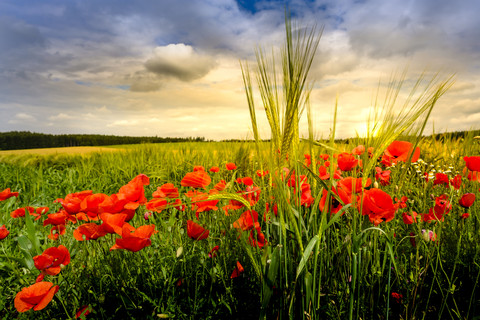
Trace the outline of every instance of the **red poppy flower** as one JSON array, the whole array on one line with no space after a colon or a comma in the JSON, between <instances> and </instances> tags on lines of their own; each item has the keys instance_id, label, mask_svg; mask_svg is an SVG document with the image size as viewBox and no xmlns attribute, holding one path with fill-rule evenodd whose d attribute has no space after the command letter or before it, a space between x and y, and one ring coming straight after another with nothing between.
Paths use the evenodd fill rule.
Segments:
<instances>
[{"instance_id":1,"label":"red poppy flower","mask_svg":"<svg viewBox=\"0 0 480 320\"><path fill-rule=\"evenodd\" d=\"M252 210L250 211L248 210L243 213L240 216L233 224L233 227L240 229L245 231L254 228L259 228L258 215L257 211Z\"/></svg>"},{"instance_id":2,"label":"red poppy flower","mask_svg":"<svg viewBox=\"0 0 480 320\"><path fill-rule=\"evenodd\" d=\"M119 235L123 234L122 233L122 228L127 218L127 214L119 214L103 213L99 216L103 222L100 226L103 232L112 234L115 233Z\"/></svg>"},{"instance_id":3,"label":"red poppy flower","mask_svg":"<svg viewBox=\"0 0 480 320\"><path fill-rule=\"evenodd\" d=\"M420 149L418 146L414 151L412 143L405 141L393 141L387 148L384 152L384 156L386 156L386 159L392 162L392 163L396 163L400 161L406 162L412 153L413 151L413 155L410 162L414 162L418 161L420 154Z\"/></svg>"},{"instance_id":4,"label":"red poppy flower","mask_svg":"<svg viewBox=\"0 0 480 320\"><path fill-rule=\"evenodd\" d=\"M86 317L89 313L90 315L91 309L89 305L88 305L84 305L86 306L82 306L76 313L75 316L76 320L77 318Z\"/></svg>"},{"instance_id":5,"label":"red poppy flower","mask_svg":"<svg viewBox=\"0 0 480 320\"><path fill-rule=\"evenodd\" d=\"M83 200L84 199L88 196L92 194L93 194L92 190L86 190L76 193L69 194L64 198L66 199L62 199L60 198L55 200L54 202L60 202L63 207L66 211L67 213L72 214L76 214L80 212L81 210L80 205Z\"/></svg>"},{"instance_id":6,"label":"red poppy flower","mask_svg":"<svg viewBox=\"0 0 480 320\"><path fill-rule=\"evenodd\" d=\"M362 191L364 187L369 187L371 184L371 179L367 178L365 182L365 186L362 186L363 181L362 178L360 178L346 177L338 182L338 187L341 188L346 191L348 195L356 194L360 194Z\"/></svg>"},{"instance_id":7,"label":"red poppy flower","mask_svg":"<svg viewBox=\"0 0 480 320\"><path fill-rule=\"evenodd\" d=\"M93 223L87 223L80 226L76 229L74 230L73 235L75 239L79 241L88 240L95 240L106 235L108 233L101 227L102 226L97 224L92 222ZM85 240L84 238L85 235Z\"/></svg>"},{"instance_id":8,"label":"red poppy flower","mask_svg":"<svg viewBox=\"0 0 480 320\"><path fill-rule=\"evenodd\" d=\"M261 170L257 170L256 173L258 177L262 177L267 175L269 172L268 170L264 171L266 170L263 171Z\"/></svg>"},{"instance_id":9,"label":"red poppy flower","mask_svg":"<svg viewBox=\"0 0 480 320\"><path fill-rule=\"evenodd\" d=\"M220 171L219 167L214 166L210 168L209 171L212 172L216 173Z\"/></svg>"},{"instance_id":10,"label":"red poppy flower","mask_svg":"<svg viewBox=\"0 0 480 320\"><path fill-rule=\"evenodd\" d=\"M111 247L110 250L123 249L131 251L136 252L146 247L151 245L151 236L158 231L155 231L155 225L143 225L136 229L125 222L122 229L122 238L116 240L116 244Z\"/></svg>"},{"instance_id":11,"label":"red poppy flower","mask_svg":"<svg viewBox=\"0 0 480 320\"><path fill-rule=\"evenodd\" d=\"M39 282L27 287L23 288L20 292L17 293L14 301L14 305L18 312L25 312L33 308L34 311L38 311L43 309L49 304L52 299L54 295L59 289L59 285L53 286L52 282Z\"/></svg>"},{"instance_id":12,"label":"red poppy flower","mask_svg":"<svg viewBox=\"0 0 480 320\"><path fill-rule=\"evenodd\" d=\"M193 170L194 172L197 171L205 171L205 168L202 166L194 166Z\"/></svg>"},{"instance_id":13,"label":"red poppy flower","mask_svg":"<svg viewBox=\"0 0 480 320\"><path fill-rule=\"evenodd\" d=\"M7 229L5 225L4 225L0 227L0 240L1 240L5 239L9 234L9 231Z\"/></svg>"},{"instance_id":14,"label":"red poppy flower","mask_svg":"<svg viewBox=\"0 0 480 320\"><path fill-rule=\"evenodd\" d=\"M349 153L345 152L339 154L337 158L338 168L343 171L350 171L358 165L358 161L355 157L355 156Z\"/></svg>"},{"instance_id":15,"label":"red poppy flower","mask_svg":"<svg viewBox=\"0 0 480 320\"><path fill-rule=\"evenodd\" d=\"M193 172L187 173L181 181L181 185L185 187L201 188L205 188L210 184L211 180L211 179L208 174L204 171L197 171Z\"/></svg>"},{"instance_id":16,"label":"red poppy flower","mask_svg":"<svg viewBox=\"0 0 480 320\"><path fill-rule=\"evenodd\" d=\"M26 213L26 211L30 211L30 209L33 213L33 207L25 207L23 208L19 208L15 210L10 213L11 217L14 218L24 217Z\"/></svg>"},{"instance_id":17,"label":"red poppy flower","mask_svg":"<svg viewBox=\"0 0 480 320\"><path fill-rule=\"evenodd\" d=\"M11 217L14 218L24 217L27 211L30 215L31 215L35 217L35 221L41 218L41 214L43 214L49 211L49 207L44 207L34 208L30 206L25 207L17 209L11 212Z\"/></svg>"},{"instance_id":18,"label":"red poppy flower","mask_svg":"<svg viewBox=\"0 0 480 320\"><path fill-rule=\"evenodd\" d=\"M199 213L214 210L218 210L217 203L218 205L219 200L199 200L199 201L192 204L192 210L194 210L196 214L197 220L199 217ZM214 190L216 189L211 189ZM208 199L208 194L207 197Z\"/></svg>"},{"instance_id":19,"label":"red poppy flower","mask_svg":"<svg viewBox=\"0 0 480 320\"><path fill-rule=\"evenodd\" d=\"M448 214L452 208L452 206L450 202L448 200L448 196L444 194L440 196L435 199L435 203L434 210L439 214Z\"/></svg>"},{"instance_id":20,"label":"red poppy flower","mask_svg":"<svg viewBox=\"0 0 480 320\"><path fill-rule=\"evenodd\" d=\"M326 162L325 165L320 166L319 169L319 175L320 179L325 180L331 179L330 178L330 174L328 168L330 163ZM334 179L341 179L341 171L340 171L335 168L336 167L336 163L334 169ZM328 163L328 165L326 164Z\"/></svg>"},{"instance_id":21,"label":"red poppy flower","mask_svg":"<svg viewBox=\"0 0 480 320\"><path fill-rule=\"evenodd\" d=\"M65 266L70 263L70 254L68 250L65 246L61 245L57 247L52 247L47 249L40 255L33 257L35 267L43 273L51 275L56 275L60 273L62 265Z\"/></svg>"},{"instance_id":22,"label":"red poppy flower","mask_svg":"<svg viewBox=\"0 0 480 320\"><path fill-rule=\"evenodd\" d=\"M260 228L259 227L250 231L249 240L251 246L256 247L263 248L267 242L263 233L262 233Z\"/></svg>"},{"instance_id":23,"label":"red poppy flower","mask_svg":"<svg viewBox=\"0 0 480 320\"><path fill-rule=\"evenodd\" d=\"M100 212L105 212L119 214L127 214L125 221L129 221L134 218L136 208L142 203L143 205L143 199L139 202L132 202L128 199L124 198L125 197L120 198L120 194L113 194L99 205ZM140 188L143 190L143 187ZM76 217L81 219L78 216ZM146 203L146 197L145 200Z\"/></svg>"},{"instance_id":24,"label":"red poppy flower","mask_svg":"<svg viewBox=\"0 0 480 320\"><path fill-rule=\"evenodd\" d=\"M44 220L43 225L43 226L52 225L65 225L67 221L68 220L74 223L77 222L77 221L74 216L68 214L65 210L61 209L59 212L48 214L48 218Z\"/></svg>"},{"instance_id":25,"label":"red poppy flower","mask_svg":"<svg viewBox=\"0 0 480 320\"><path fill-rule=\"evenodd\" d=\"M156 189L158 190L151 195L155 198L162 198L166 197L168 198L175 199L179 197L178 187L177 189L174 185L175 184L170 183L166 183ZM162 195L163 193L163 196L159 196L161 192Z\"/></svg>"},{"instance_id":26,"label":"red poppy flower","mask_svg":"<svg viewBox=\"0 0 480 320\"><path fill-rule=\"evenodd\" d=\"M373 157L374 149L373 147L368 147L367 150L369 157L371 158Z\"/></svg>"},{"instance_id":27,"label":"red poppy flower","mask_svg":"<svg viewBox=\"0 0 480 320\"><path fill-rule=\"evenodd\" d=\"M412 246L413 247L415 248L416 246L416 236L414 232L410 232L409 235L409 239Z\"/></svg>"},{"instance_id":28,"label":"red poppy flower","mask_svg":"<svg viewBox=\"0 0 480 320\"><path fill-rule=\"evenodd\" d=\"M460 206L465 207L463 208L468 208L472 206L476 198L474 193L466 193L460 198L459 202Z\"/></svg>"},{"instance_id":29,"label":"red poppy flower","mask_svg":"<svg viewBox=\"0 0 480 320\"><path fill-rule=\"evenodd\" d=\"M199 218L199 213L212 210L216 210L218 209L217 204L220 200L208 200L209 194L195 190L189 190L185 195L190 198L191 198L192 204L192 211L195 211L197 219ZM213 190L210 190L210 194L214 194L215 192L219 192L215 189L211 189Z\"/></svg>"},{"instance_id":30,"label":"red poppy flower","mask_svg":"<svg viewBox=\"0 0 480 320\"><path fill-rule=\"evenodd\" d=\"M405 211L402 215L403 221L406 224L412 224L417 222L417 216L418 214L414 211L412 211L411 214L407 214Z\"/></svg>"},{"instance_id":31,"label":"red poppy flower","mask_svg":"<svg viewBox=\"0 0 480 320\"><path fill-rule=\"evenodd\" d=\"M357 155L362 155L365 151L365 147L362 145L358 145L357 147L353 148L352 153L352 154Z\"/></svg>"},{"instance_id":32,"label":"red poppy flower","mask_svg":"<svg viewBox=\"0 0 480 320\"><path fill-rule=\"evenodd\" d=\"M377 173L375 175L376 180L378 180L382 186L385 186L390 185L390 176L391 172L390 170L382 171L383 170L379 167L377 167L375 168Z\"/></svg>"},{"instance_id":33,"label":"red poppy flower","mask_svg":"<svg viewBox=\"0 0 480 320\"><path fill-rule=\"evenodd\" d=\"M474 171L469 171L467 177L468 180L471 181L475 181L480 182L480 172ZM467 169L466 166L465 169ZM465 170L464 171L465 173Z\"/></svg>"},{"instance_id":34,"label":"red poppy flower","mask_svg":"<svg viewBox=\"0 0 480 320\"><path fill-rule=\"evenodd\" d=\"M450 180L450 184L457 190L460 189L462 182L462 176L459 174L458 174Z\"/></svg>"},{"instance_id":35,"label":"red poppy flower","mask_svg":"<svg viewBox=\"0 0 480 320\"><path fill-rule=\"evenodd\" d=\"M259 201L261 190L259 187L253 186L247 186L245 190L246 191L237 191L243 198L249 202L250 206L253 206ZM243 203L238 203L241 204L243 207ZM233 203L236 200L232 200Z\"/></svg>"},{"instance_id":36,"label":"red poppy flower","mask_svg":"<svg viewBox=\"0 0 480 320\"><path fill-rule=\"evenodd\" d=\"M236 182L240 184L243 184L248 186L252 186L253 184L253 179L250 177L245 177L241 178L237 178Z\"/></svg>"},{"instance_id":37,"label":"red poppy flower","mask_svg":"<svg viewBox=\"0 0 480 320\"><path fill-rule=\"evenodd\" d=\"M321 159L325 161L329 159L329 155L327 154L320 154L319 157L319 159Z\"/></svg>"},{"instance_id":38,"label":"red poppy flower","mask_svg":"<svg viewBox=\"0 0 480 320\"><path fill-rule=\"evenodd\" d=\"M186 207L186 205L181 203L183 202L179 199L175 199L174 203L172 204L174 208L180 211L184 211Z\"/></svg>"},{"instance_id":39,"label":"red poppy flower","mask_svg":"<svg viewBox=\"0 0 480 320\"><path fill-rule=\"evenodd\" d=\"M204 229L203 227L196 223L190 220L187 220L187 236L194 240L201 240L206 239L209 235L209 230Z\"/></svg>"},{"instance_id":40,"label":"red poppy flower","mask_svg":"<svg viewBox=\"0 0 480 320\"><path fill-rule=\"evenodd\" d=\"M319 208L322 213L325 210L331 214L335 214L341 210L345 204L351 203L352 199L350 195L342 188L337 186L338 188L332 187L332 192L339 197L342 202L338 201L336 197L331 196L331 203L327 207L327 201L328 191L323 188L322 197L319 204Z\"/></svg>"},{"instance_id":41,"label":"red poppy flower","mask_svg":"<svg viewBox=\"0 0 480 320\"><path fill-rule=\"evenodd\" d=\"M236 210L240 209L244 207L244 205L242 202L235 200L230 200L228 205L227 205L221 208L224 210L226 216L228 216L230 210Z\"/></svg>"},{"instance_id":42,"label":"red poppy flower","mask_svg":"<svg viewBox=\"0 0 480 320\"><path fill-rule=\"evenodd\" d=\"M391 221L394 217L396 209L393 203L391 196L385 192L381 190L376 188L372 188L363 192L362 211L362 215L368 215L371 222L377 225L383 221L387 222Z\"/></svg>"},{"instance_id":43,"label":"red poppy flower","mask_svg":"<svg viewBox=\"0 0 480 320\"><path fill-rule=\"evenodd\" d=\"M434 186L440 184L445 184L447 188L449 185L449 180L448 175L444 173L439 172L435 174L435 179L433 184Z\"/></svg>"},{"instance_id":44,"label":"red poppy flower","mask_svg":"<svg viewBox=\"0 0 480 320\"><path fill-rule=\"evenodd\" d=\"M236 167L235 163L229 162L231 163L226 163L226 169L229 170L233 170L237 169L237 165Z\"/></svg>"},{"instance_id":45,"label":"red poppy flower","mask_svg":"<svg viewBox=\"0 0 480 320\"><path fill-rule=\"evenodd\" d=\"M0 201L3 201L11 197L16 197L20 194L17 192L11 192L11 189L9 188L6 189L0 192Z\"/></svg>"},{"instance_id":46,"label":"red poppy flower","mask_svg":"<svg viewBox=\"0 0 480 320\"><path fill-rule=\"evenodd\" d=\"M303 183L301 186L301 200L300 204L306 207L310 207L314 202L315 200L312 195L311 193L311 189L310 184L306 183Z\"/></svg>"},{"instance_id":47,"label":"red poppy flower","mask_svg":"<svg viewBox=\"0 0 480 320\"><path fill-rule=\"evenodd\" d=\"M267 202L265 208L264 221L267 221L267 215L270 211L271 204ZM278 207L277 203L274 203L272 209L272 211L276 217L278 214Z\"/></svg>"},{"instance_id":48,"label":"red poppy flower","mask_svg":"<svg viewBox=\"0 0 480 320\"><path fill-rule=\"evenodd\" d=\"M239 261L237 261L236 264L236 266L232 273L230 278L232 279L237 277L241 275L244 271L244 269L242 265L241 265Z\"/></svg>"},{"instance_id":49,"label":"red poppy flower","mask_svg":"<svg viewBox=\"0 0 480 320\"><path fill-rule=\"evenodd\" d=\"M3 201L12 197L17 197L19 194L19 192L11 192L11 189L9 188L7 188L0 192L0 201Z\"/></svg>"},{"instance_id":50,"label":"red poppy flower","mask_svg":"<svg viewBox=\"0 0 480 320\"><path fill-rule=\"evenodd\" d=\"M226 188L226 184L225 180L220 180L214 187L214 189L218 191L222 191Z\"/></svg>"},{"instance_id":51,"label":"red poppy flower","mask_svg":"<svg viewBox=\"0 0 480 320\"><path fill-rule=\"evenodd\" d=\"M309 154L304 154L304 162L305 166L310 167L311 163L311 155Z\"/></svg>"},{"instance_id":52,"label":"red poppy flower","mask_svg":"<svg viewBox=\"0 0 480 320\"><path fill-rule=\"evenodd\" d=\"M407 207L407 203L408 197L404 196L402 196L399 200L396 196L395 198L395 202L397 203L393 204L398 208L402 208L402 209Z\"/></svg>"},{"instance_id":53,"label":"red poppy flower","mask_svg":"<svg viewBox=\"0 0 480 320\"><path fill-rule=\"evenodd\" d=\"M213 258L217 256L217 252L219 251L219 247L218 245L214 247L213 247L208 254L209 259L210 258Z\"/></svg>"},{"instance_id":54,"label":"red poppy flower","mask_svg":"<svg viewBox=\"0 0 480 320\"><path fill-rule=\"evenodd\" d=\"M136 210L139 205L146 203L147 199L145 197L144 186L149 184L149 179L145 174L140 174L133 179L126 185L122 186L117 194L117 198L123 205L123 209Z\"/></svg>"},{"instance_id":55,"label":"red poppy flower","mask_svg":"<svg viewBox=\"0 0 480 320\"><path fill-rule=\"evenodd\" d=\"M168 204L166 199L162 198L154 198L146 203L146 209L160 213L162 210L166 208Z\"/></svg>"},{"instance_id":56,"label":"red poppy flower","mask_svg":"<svg viewBox=\"0 0 480 320\"><path fill-rule=\"evenodd\" d=\"M90 220L98 220L98 216L103 210L102 204L103 204L109 200L109 196L105 194L101 193L97 193L95 194L91 194L84 198L80 204L80 211L87 215Z\"/></svg>"},{"instance_id":57,"label":"red poppy flower","mask_svg":"<svg viewBox=\"0 0 480 320\"><path fill-rule=\"evenodd\" d=\"M451 211L452 207L451 203L448 200L448 199L447 195L441 195L435 199L435 204L434 208L430 208L429 212L428 214L424 214L423 219L425 222L438 221L443 221L443 214L447 214Z\"/></svg>"},{"instance_id":58,"label":"red poppy flower","mask_svg":"<svg viewBox=\"0 0 480 320\"><path fill-rule=\"evenodd\" d=\"M54 240L58 240L58 239L60 235L64 235L66 233L66 229L65 225L59 224L60 225L55 225L51 228L50 233L48 236L49 239Z\"/></svg>"},{"instance_id":59,"label":"red poppy flower","mask_svg":"<svg viewBox=\"0 0 480 320\"><path fill-rule=\"evenodd\" d=\"M394 300L395 298L396 303L400 304L402 303L403 295L398 293L392 292L392 294L391 295Z\"/></svg>"},{"instance_id":60,"label":"red poppy flower","mask_svg":"<svg viewBox=\"0 0 480 320\"><path fill-rule=\"evenodd\" d=\"M463 158L466 164L466 166L469 170L474 171L480 171L480 156L471 156L469 157L465 157Z\"/></svg>"}]
</instances>

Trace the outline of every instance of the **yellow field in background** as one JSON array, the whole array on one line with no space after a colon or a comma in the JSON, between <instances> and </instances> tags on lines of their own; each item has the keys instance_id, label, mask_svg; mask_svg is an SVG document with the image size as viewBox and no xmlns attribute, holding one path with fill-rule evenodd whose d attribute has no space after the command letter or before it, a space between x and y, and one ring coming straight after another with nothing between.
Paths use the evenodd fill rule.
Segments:
<instances>
[{"instance_id":1,"label":"yellow field in background","mask_svg":"<svg viewBox=\"0 0 480 320\"><path fill-rule=\"evenodd\" d=\"M0 156L9 155L22 155L26 154L43 155L66 154L87 154L93 152L107 152L120 151L125 149L119 148L102 147L86 146L79 147L73 147L51 148L28 149L14 150L0 150Z\"/></svg>"}]
</instances>

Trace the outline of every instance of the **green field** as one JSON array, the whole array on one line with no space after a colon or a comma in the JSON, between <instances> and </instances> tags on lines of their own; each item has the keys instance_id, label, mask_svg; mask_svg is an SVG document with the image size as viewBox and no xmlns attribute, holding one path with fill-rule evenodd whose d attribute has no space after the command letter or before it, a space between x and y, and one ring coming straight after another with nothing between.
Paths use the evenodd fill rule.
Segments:
<instances>
[{"instance_id":1,"label":"green field","mask_svg":"<svg viewBox=\"0 0 480 320\"><path fill-rule=\"evenodd\" d=\"M351 169L345 166L343 155L335 158L331 150L303 144L279 174L265 156L256 153L254 143L185 143L135 146L123 152L105 152L52 158L48 155L39 155L33 164L21 154L0 163L0 189L10 188L20 194L0 202L2 213L0 221L10 232L0 243L1 302L1 318L63 319L73 317L81 307L88 306L89 318L119 319L159 318L274 318L278 317L344 319L349 317L406 319L437 318L468 319L479 313L480 301L476 287L480 275L478 234L479 230L478 199L467 209L458 204L463 194L472 193L478 198L480 184L465 167L464 155L478 154L478 143L471 137L464 140L452 140L442 143L429 139L420 142L420 160L410 165L401 161L387 166L384 158L370 159L366 151L360 155L352 155L353 145L336 145L338 152L345 151L356 160L363 160L363 169L371 162L382 171L390 171L389 184L375 169L367 173L357 164ZM137 185L146 196L129 199L138 204L129 223L133 228L155 224L155 233L143 239L149 244L135 252L128 249L108 250L126 236L120 231L81 241L75 238L75 230L86 224L104 225L107 218L96 220L105 211L119 215L127 209L115 210L101 202L114 194L121 195L127 184L140 174L147 175L150 183ZM59 288L44 310L19 313L13 303L18 292L34 284L39 274ZM70 208L69 216L78 218L64 221L66 232L56 240L48 239L53 225L43 225L46 219L68 207L67 195L92 189L76 212ZM61 245L69 251L70 261L58 274L52 275L37 268L33 260L47 249ZM194 188L182 180L195 166L203 166L211 181L207 184L203 180ZM362 206L373 189L385 192L387 200L375 200L378 207L367 214ZM37 219L35 215L13 218L10 213L26 206L50 208ZM157 188L171 182L180 192L174 197L153 198ZM189 233L187 220L195 222L210 232L206 239ZM358 177L357 187L346 197L343 191L348 177ZM220 180L225 180L225 190L211 192ZM165 199L165 205L149 206L152 199ZM343 168L334 179L332 169L336 162ZM174 205L176 198L186 205L183 211ZM321 179L322 166L333 176ZM227 170L226 163L235 162L237 169ZM259 215L248 218L248 206ZM264 177L257 176L257 170L270 171ZM418 214L411 225L405 216L413 217ZM82 211L87 214L88 220L80 220ZM458 174L461 184L451 182ZM213 166L219 167L219 172L208 171ZM431 174L427 183L423 173ZM237 270L237 260L244 270ZM440 179L443 171L448 180ZM211 250L217 246L218 250L212 255ZM306 155L313 151L309 162ZM102 201L95 200L103 193ZM60 197L65 203L55 202Z\"/></svg>"}]
</instances>

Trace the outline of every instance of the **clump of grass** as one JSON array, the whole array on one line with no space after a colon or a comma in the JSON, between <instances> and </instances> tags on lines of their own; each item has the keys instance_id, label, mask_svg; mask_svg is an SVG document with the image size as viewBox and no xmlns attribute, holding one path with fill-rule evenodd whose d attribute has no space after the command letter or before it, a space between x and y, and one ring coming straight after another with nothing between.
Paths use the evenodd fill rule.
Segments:
<instances>
[{"instance_id":1,"label":"clump of grass","mask_svg":"<svg viewBox=\"0 0 480 320\"><path fill-rule=\"evenodd\" d=\"M285 23L286 37L285 44L278 59L273 52L269 57L261 47L256 49L256 60L255 77L271 132L270 155L263 161L272 173L271 182L277 187L269 190L268 196L275 199L278 209L278 222L267 226L268 233L274 240L258 263L262 265L264 283L262 294L262 316L316 318L322 308L322 291L341 290L348 292L348 302L340 301L337 317L358 318L363 307L353 302L365 299L360 290L366 285L360 276L367 274L366 266L376 269L381 277L389 276L387 286L377 277L371 279L381 293L385 287L386 294L390 295L392 275L388 266L398 270L393 253L393 232L367 226L356 208L345 206L343 212L351 218L342 234L349 240L346 245L340 242L339 232L332 232L331 228L338 227L339 215L329 216L327 212L317 212L318 204L324 190L328 191L327 203L338 201L331 189L337 184L333 179L333 166L330 167L330 180L326 182L319 179L316 173L315 159L307 172L314 181L312 191L316 200L309 210L297 204L300 194L291 194L292 190L283 182L294 175L298 191L301 172L305 171L301 162L299 133L298 129L301 116L306 107L309 127L308 149L313 160L319 152L328 153L331 159L338 148L335 143L335 134L337 117L336 102L332 133L328 143L315 142L309 102L312 82L308 82L308 74L321 37L314 28L293 32L294 28L288 15ZM428 119L437 101L453 83L453 76L438 81L438 74L424 85L426 75L422 74L412 88L406 99L399 105L399 97L402 92L406 76L405 72L399 76L394 75L388 83L384 99L380 101L380 89L375 100L375 110L368 122L367 136L356 141L374 150L370 158L366 152L363 158L363 171L354 171L353 176L362 178L365 186L385 149L395 140L402 136L410 135L414 148L419 144ZM258 145L260 140L256 118L251 70L247 62L241 65L254 136ZM331 271L330 266L336 263L325 254L324 250L331 250L347 259L348 263L343 263L342 278L325 278ZM362 253L366 243L372 244L372 249L381 248L382 253L375 252L372 258L366 260ZM282 293L277 301L272 301L274 286ZM405 169L399 176L400 188L396 191L402 191ZM288 168L287 178L281 175L284 166ZM279 60L282 73L276 68ZM388 315L389 301L388 297L386 301ZM314 146L322 148L316 151Z\"/></svg>"}]
</instances>

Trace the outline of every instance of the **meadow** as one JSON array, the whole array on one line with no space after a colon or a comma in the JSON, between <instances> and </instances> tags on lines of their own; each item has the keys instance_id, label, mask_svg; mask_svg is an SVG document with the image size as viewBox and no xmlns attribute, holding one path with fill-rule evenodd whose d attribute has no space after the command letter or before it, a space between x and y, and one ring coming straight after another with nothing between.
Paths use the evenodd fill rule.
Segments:
<instances>
[{"instance_id":1,"label":"meadow","mask_svg":"<svg viewBox=\"0 0 480 320\"><path fill-rule=\"evenodd\" d=\"M0 317L7 319L63 319L70 318L115 319L435 319L474 319L480 317L480 299L477 287L480 275L479 213L480 149L477 133L472 131L460 138L445 134L439 137L423 135L429 117L436 103L453 83L452 77L427 79L423 73L416 83L404 83L405 76L393 77L378 95L365 138L358 136L342 144L335 140L336 110L328 140L315 137L310 109L310 90L313 86L307 76L320 38L315 29L293 28L286 18L286 42L279 59L267 57L262 48L257 49L257 66L242 63L243 77L255 142L191 142L129 146L120 151L46 155L18 154L0 156L0 295ZM259 136L254 95L259 93L272 135L267 142ZM305 110L308 122L308 135L301 139L300 120ZM252 78L257 80L258 90L254 89ZM408 95L401 94L405 87L411 91ZM280 69L273 61L281 61Z\"/></svg>"},{"instance_id":2,"label":"meadow","mask_svg":"<svg viewBox=\"0 0 480 320\"><path fill-rule=\"evenodd\" d=\"M1 318L70 319L85 306L90 313L86 318L225 318L291 317L345 319L352 313L353 318L402 319L439 318L468 319L477 314L480 302L476 288L480 274L478 234L478 199L467 206L461 200L466 193L478 197L480 183L474 171L464 169L467 163L462 156L478 150L478 142L472 135L464 139L439 141L425 138L420 145L420 157L412 164L382 156L375 160L378 167L363 186L358 160L369 161L368 151L354 145L342 144L336 157L322 147L314 147L314 158L308 152L311 146L303 143L294 167L267 173L268 164L257 160L254 143L186 143L131 146L127 152L115 152L37 157L34 164L22 154L1 161L0 186L19 194L1 201L1 224L10 232L1 242ZM127 190L136 185L128 203L138 203L128 224L136 229L154 225L154 232L142 236L145 247L110 249L126 236L121 228L108 233L86 231L78 238L75 231L88 224L123 226L128 205L124 202L119 210L107 209L107 200ZM18 293L35 283L42 274L42 283L49 282L59 288L44 309L19 313L14 302ZM69 252L68 263L56 274L49 272L52 262L42 268L37 258L49 248L64 246ZM365 212L366 194L380 189L385 199L374 201L378 207ZM28 207L48 209L16 216L15 209ZM102 214L115 211L121 222L112 222ZM55 237L56 229L63 222L65 233ZM191 229L192 221L208 231ZM354 157L345 162L340 154ZM136 179L141 173L149 178ZM175 188L179 194L168 195Z\"/></svg>"}]
</instances>

